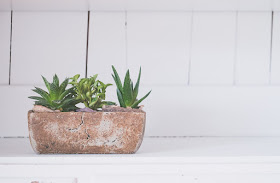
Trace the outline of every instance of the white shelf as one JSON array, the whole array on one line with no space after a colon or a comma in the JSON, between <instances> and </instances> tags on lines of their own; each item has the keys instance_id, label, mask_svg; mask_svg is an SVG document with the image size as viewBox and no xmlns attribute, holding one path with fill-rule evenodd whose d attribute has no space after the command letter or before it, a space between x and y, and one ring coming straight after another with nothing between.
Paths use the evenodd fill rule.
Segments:
<instances>
[{"instance_id":1,"label":"white shelf","mask_svg":"<svg viewBox=\"0 0 280 183\"><path fill-rule=\"evenodd\" d=\"M190 11L194 10L203 11L233 11L237 10L244 11L261 11L280 10L280 0L259 0L255 1L249 0L0 0L0 10L30 11L86 11L90 10L99 11L163 11Z\"/></svg>"},{"instance_id":2,"label":"white shelf","mask_svg":"<svg viewBox=\"0 0 280 183\"><path fill-rule=\"evenodd\" d=\"M209 163L235 163L239 164L246 163L280 163L280 137L199 137L188 137L184 138L145 138L141 147L136 154L122 155L41 155L35 154L30 145L28 138L0 138L0 165L16 164L39 165L56 165L60 164L83 165L114 164L145 164L149 163L157 164L161 163L170 164Z\"/></svg>"}]
</instances>

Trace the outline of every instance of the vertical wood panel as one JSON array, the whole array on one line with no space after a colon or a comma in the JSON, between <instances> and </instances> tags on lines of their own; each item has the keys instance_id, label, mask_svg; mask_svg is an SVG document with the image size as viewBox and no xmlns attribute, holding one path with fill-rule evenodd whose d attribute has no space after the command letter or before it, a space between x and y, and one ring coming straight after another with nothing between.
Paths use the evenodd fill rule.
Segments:
<instances>
[{"instance_id":1,"label":"vertical wood panel","mask_svg":"<svg viewBox=\"0 0 280 183\"><path fill-rule=\"evenodd\" d=\"M87 12L14 12L13 21L13 33L12 56L12 61L11 84L34 84L43 83L39 75L43 75L49 78L55 73L57 73L59 77L63 78L67 76L70 77L75 74L79 73L84 76L85 72L86 52L87 22Z\"/></svg>"},{"instance_id":2,"label":"vertical wood panel","mask_svg":"<svg viewBox=\"0 0 280 183\"><path fill-rule=\"evenodd\" d=\"M271 83L274 84L280 84L280 12L274 12L273 23L273 37L272 52L271 69Z\"/></svg>"},{"instance_id":3,"label":"vertical wood panel","mask_svg":"<svg viewBox=\"0 0 280 183\"><path fill-rule=\"evenodd\" d=\"M237 49L236 72L236 84L268 84L269 82L270 53L271 29L271 12L238 12L237 39Z\"/></svg>"},{"instance_id":4,"label":"vertical wood panel","mask_svg":"<svg viewBox=\"0 0 280 183\"><path fill-rule=\"evenodd\" d=\"M88 77L98 73L101 81L113 83L114 82L111 75L112 72L111 65L115 66L121 76L123 76L126 68L126 54L125 31L125 13L95 13L91 12L90 21L89 39L88 72Z\"/></svg>"},{"instance_id":5,"label":"vertical wood panel","mask_svg":"<svg viewBox=\"0 0 280 183\"><path fill-rule=\"evenodd\" d=\"M10 53L10 44L11 18L11 12L0 12L0 26L1 24L0 33L0 84L8 84L9 82L9 71Z\"/></svg>"},{"instance_id":6,"label":"vertical wood panel","mask_svg":"<svg viewBox=\"0 0 280 183\"><path fill-rule=\"evenodd\" d=\"M233 84L233 78L235 38L236 14L232 12L194 12L193 19L193 28L192 30L193 34L191 59L190 80L190 84Z\"/></svg>"},{"instance_id":7,"label":"vertical wood panel","mask_svg":"<svg viewBox=\"0 0 280 183\"><path fill-rule=\"evenodd\" d=\"M128 66L132 70L131 74L135 80L136 79L140 65L143 67L142 74L142 83L147 84L179 84L186 85L188 80L188 72L189 58L190 42L191 20L191 13L187 13L149 12L147 13L128 13L127 37L128 45Z\"/></svg>"}]
</instances>

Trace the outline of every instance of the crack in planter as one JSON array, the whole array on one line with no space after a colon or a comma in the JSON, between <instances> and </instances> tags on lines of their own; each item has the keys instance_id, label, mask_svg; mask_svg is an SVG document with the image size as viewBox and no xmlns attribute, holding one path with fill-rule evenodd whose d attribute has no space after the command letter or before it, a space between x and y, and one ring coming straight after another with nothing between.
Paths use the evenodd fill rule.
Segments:
<instances>
[{"instance_id":1,"label":"crack in planter","mask_svg":"<svg viewBox=\"0 0 280 183\"><path fill-rule=\"evenodd\" d=\"M86 128L85 130L86 135L87 133L87 139L90 139L90 135L88 133Z\"/></svg>"},{"instance_id":2,"label":"crack in planter","mask_svg":"<svg viewBox=\"0 0 280 183\"><path fill-rule=\"evenodd\" d=\"M84 123L84 114L86 113L82 113L81 120L81 124L78 124L80 125L76 128L69 128L68 130L71 132L75 132L79 131L81 127ZM89 136L89 135L88 134L88 136Z\"/></svg>"}]
</instances>

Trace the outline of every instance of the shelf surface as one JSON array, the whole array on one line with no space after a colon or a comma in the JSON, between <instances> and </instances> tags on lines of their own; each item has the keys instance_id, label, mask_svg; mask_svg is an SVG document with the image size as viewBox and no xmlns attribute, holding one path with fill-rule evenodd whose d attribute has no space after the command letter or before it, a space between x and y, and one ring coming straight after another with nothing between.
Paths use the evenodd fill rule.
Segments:
<instances>
[{"instance_id":1,"label":"shelf surface","mask_svg":"<svg viewBox=\"0 0 280 183\"><path fill-rule=\"evenodd\" d=\"M100 155L95 154L77 155L43 155L35 154L31 147L28 138L0 138L0 165L13 164L92 164L134 164L157 163L210 163L280 163L280 137L193 137L161 138L149 138L145 138L139 151L135 154L130 154L118 155L114 154Z\"/></svg>"}]
</instances>

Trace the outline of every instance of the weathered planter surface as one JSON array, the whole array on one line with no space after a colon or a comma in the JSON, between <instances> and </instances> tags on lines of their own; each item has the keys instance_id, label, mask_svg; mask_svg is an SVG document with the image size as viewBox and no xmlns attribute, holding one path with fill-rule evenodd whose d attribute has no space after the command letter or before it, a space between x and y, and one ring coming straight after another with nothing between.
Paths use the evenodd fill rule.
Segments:
<instances>
[{"instance_id":1,"label":"weathered planter surface","mask_svg":"<svg viewBox=\"0 0 280 183\"><path fill-rule=\"evenodd\" d=\"M139 148L142 142L144 134L146 116L146 112L67 112L40 112L28 111L28 123L30 140L32 147L36 153L45 154L51 154L55 153L62 154L82 154L86 153L91 154L115 153L126 154L135 153Z\"/></svg>"}]
</instances>

